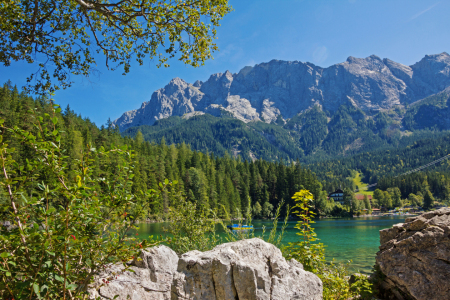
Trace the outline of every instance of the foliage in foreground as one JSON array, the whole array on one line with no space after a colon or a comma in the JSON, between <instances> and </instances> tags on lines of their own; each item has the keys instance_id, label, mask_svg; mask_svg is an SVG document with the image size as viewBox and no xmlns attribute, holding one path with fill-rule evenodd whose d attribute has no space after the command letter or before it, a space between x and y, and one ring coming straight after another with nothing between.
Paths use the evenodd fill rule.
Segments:
<instances>
[{"instance_id":1,"label":"foliage in foreground","mask_svg":"<svg viewBox=\"0 0 450 300\"><path fill-rule=\"evenodd\" d=\"M2 127L4 121L0 119L0 163L2 174L0 181L0 219L10 226L0 226L0 299L74 299L83 298L93 275L112 262L128 262L141 247L152 246L144 241L140 243L128 234L135 220L146 210L147 204L159 194L153 190L139 193L139 197L132 193L133 162L134 158L133 153L125 147L108 150L92 148L85 152L81 151L70 172L64 160L66 155L60 144L61 137L58 128L58 118L54 116L60 109L54 105L51 114L39 115L33 110L29 114L32 126L30 130ZM6 133L29 152L25 164L20 164L12 158L11 154L16 150L2 139ZM113 156L114 165L109 163Z\"/></svg>"},{"instance_id":2,"label":"foliage in foreground","mask_svg":"<svg viewBox=\"0 0 450 300\"><path fill-rule=\"evenodd\" d=\"M308 190L301 190L292 197L295 200L296 204L293 208L296 215L300 218L295 227L298 231L299 240L290 244L282 249L286 259L295 259L303 264L305 270L312 272L318 276L323 281L323 295L324 299L348 299L358 296L362 299L371 299L372 295L371 289L371 285L366 278L362 276L358 277L355 283L351 285L348 280L349 273L346 265L326 262L325 257L325 246L321 243L317 243L318 239L313 227L311 224L314 224L313 218L315 214L312 210L313 196Z\"/></svg>"}]
</instances>

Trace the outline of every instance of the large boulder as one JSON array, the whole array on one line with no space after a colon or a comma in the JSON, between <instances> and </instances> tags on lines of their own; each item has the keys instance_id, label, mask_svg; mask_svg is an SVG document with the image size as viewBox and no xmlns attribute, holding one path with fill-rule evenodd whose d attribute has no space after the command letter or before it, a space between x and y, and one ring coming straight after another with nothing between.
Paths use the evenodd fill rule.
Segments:
<instances>
[{"instance_id":1,"label":"large boulder","mask_svg":"<svg viewBox=\"0 0 450 300\"><path fill-rule=\"evenodd\" d=\"M257 238L222 244L207 252L193 251L183 254L178 264L178 274L175 275L172 287L172 299L186 300L191 299L231 299L261 300L278 299L306 299L311 300L322 299L322 282L316 275L303 270L303 266L294 260L286 261L278 248Z\"/></svg>"},{"instance_id":2,"label":"large boulder","mask_svg":"<svg viewBox=\"0 0 450 300\"><path fill-rule=\"evenodd\" d=\"M418 299L431 300L450 299L450 208L444 208L426 213L416 217L407 218L404 223L395 225L391 229L380 230L380 249L376 257L376 262L383 275L381 275L382 280L380 287L386 299Z\"/></svg>"},{"instance_id":3,"label":"large boulder","mask_svg":"<svg viewBox=\"0 0 450 300\"><path fill-rule=\"evenodd\" d=\"M127 271L123 272L123 265L113 265L105 272L96 277L95 283L90 291L92 297L99 297L103 299L113 299L115 295L120 296L116 299L142 299L207 300L237 299L256 300L271 299L276 300L303 299L311 300L322 299L322 282L316 275L303 270L303 266L295 260L286 261L278 248L257 238L219 245L210 251L203 252L197 251L191 251L178 258L172 250L164 246L160 246L142 251L141 259L133 262L131 268L133 272Z\"/></svg>"}]
</instances>

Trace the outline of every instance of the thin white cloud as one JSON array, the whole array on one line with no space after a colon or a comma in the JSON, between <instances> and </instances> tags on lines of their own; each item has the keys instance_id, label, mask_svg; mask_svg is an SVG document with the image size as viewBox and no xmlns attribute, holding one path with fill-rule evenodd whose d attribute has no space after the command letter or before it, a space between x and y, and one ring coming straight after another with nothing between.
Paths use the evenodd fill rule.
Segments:
<instances>
[{"instance_id":1,"label":"thin white cloud","mask_svg":"<svg viewBox=\"0 0 450 300\"><path fill-rule=\"evenodd\" d=\"M318 48L317 46L312 54L313 61L315 64L319 64L323 62L328 58L329 52L326 46L320 46Z\"/></svg>"},{"instance_id":2,"label":"thin white cloud","mask_svg":"<svg viewBox=\"0 0 450 300\"><path fill-rule=\"evenodd\" d=\"M424 10L418 13L411 17L410 21L417 18L418 17L432 9L440 3L442 2L438 2L436 3Z\"/></svg>"}]
</instances>

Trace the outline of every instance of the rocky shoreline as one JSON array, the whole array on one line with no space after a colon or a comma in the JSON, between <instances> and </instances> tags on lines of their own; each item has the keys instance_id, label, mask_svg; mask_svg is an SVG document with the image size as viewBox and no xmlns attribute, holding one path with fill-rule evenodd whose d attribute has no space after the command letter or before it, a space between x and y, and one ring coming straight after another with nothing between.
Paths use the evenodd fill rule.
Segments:
<instances>
[{"instance_id":1,"label":"rocky shoreline","mask_svg":"<svg viewBox=\"0 0 450 300\"><path fill-rule=\"evenodd\" d=\"M315 274L305 271L300 263L294 260L286 261L277 247L258 238L218 245L210 251L202 252L195 250L179 256L167 246L160 246L141 250L140 257L129 263L127 270L123 264L110 265L102 274L98 274L89 291L91 299L112 299L117 295L117 299L153 299L157 300L220 299L309 299L314 300L323 299L323 284ZM377 299L400 300L440 300L450 299L450 208L444 208L408 218L404 222L380 231L380 250L376 256L375 273L369 277L377 294Z\"/></svg>"}]
</instances>

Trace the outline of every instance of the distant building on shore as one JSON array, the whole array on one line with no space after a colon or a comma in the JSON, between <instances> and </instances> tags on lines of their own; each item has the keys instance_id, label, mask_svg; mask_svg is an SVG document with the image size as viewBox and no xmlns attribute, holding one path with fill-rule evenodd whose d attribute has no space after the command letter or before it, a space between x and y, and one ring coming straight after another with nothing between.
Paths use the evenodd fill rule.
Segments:
<instances>
[{"instance_id":1,"label":"distant building on shore","mask_svg":"<svg viewBox=\"0 0 450 300\"><path fill-rule=\"evenodd\" d=\"M362 194L356 194L355 196L357 200L364 200L364 195ZM367 196L371 203L372 203L372 197L371 195L367 195Z\"/></svg>"},{"instance_id":2,"label":"distant building on shore","mask_svg":"<svg viewBox=\"0 0 450 300\"><path fill-rule=\"evenodd\" d=\"M362 200L360 201L364 200L364 194L356 194L355 196L357 200ZM370 205L372 205L372 195L367 195L369 202L370 200Z\"/></svg>"},{"instance_id":3,"label":"distant building on shore","mask_svg":"<svg viewBox=\"0 0 450 300\"><path fill-rule=\"evenodd\" d=\"M379 215L381 212L381 210L376 208L373 208L372 211L372 215Z\"/></svg>"},{"instance_id":4,"label":"distant building on shore","mask_svg":"<svg viewBox=\"0 0 450 300\"><path fill-rule=\"evenodd\" d=\"M344 193L341 189L337 189L336 191L329 194L328 197L332 199L336 202L339 202L342 206L344 203Z\"/></svg>"}]
</instances>

